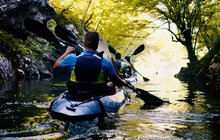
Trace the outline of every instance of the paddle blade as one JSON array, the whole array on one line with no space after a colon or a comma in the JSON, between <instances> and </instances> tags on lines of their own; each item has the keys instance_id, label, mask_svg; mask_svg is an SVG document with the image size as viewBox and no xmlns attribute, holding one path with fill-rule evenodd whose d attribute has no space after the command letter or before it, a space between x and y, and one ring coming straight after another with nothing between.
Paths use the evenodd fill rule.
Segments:
<instances>
[{"instance_id":1,"label":"paddle blade","mask_svg":"<svg viewBox=\"0 0 220 140\"><path fill-rule=\"evenodd\" d=\"M38 36L43 38L52 43L59 44L60 44L59 40L55 37L53 33L44 25L38 21L35 20L30 18L25 18L24 23L25 28L29 31L37 35Z\"/></svg>"},{"instance_id":2,"label":"paddle blade","mask_svg":"<svg viewBox=\"0 0 220 140\"><path fill-rule=\"evenodd\" d=\"M136 93L137 93L139 98L142 99L145 103L156 104L161 104L165 103L165 101L157 97L142 89L138 88L135 89L137 90Z\"/></svg>"},{"instance_id":3,"label":"paddle blade","mask_svg":"<svg viewBox=\"0 0 220 140\"><path fill-rule=\"evenodd\" d=\"M145 77L143 77L143 78L144 81L148 81L151 80Z\"/></svg>"},{"instance_id":4,"label":"paddle blade","mask_svg":"<svg viewBox=\"0 0 220 140\"><path fill-rule=\"evenodd\" d=\"M62 39L68 42L73 44L77 44L75 40L77 40L77 38L75 34L69 30L68 30L65 28L61 26L57 25L55 28L55 34Z\"/></svg>"},{"instance_id":5,"label":"paddle blade","mask_svg":"<svg viewBox=\"0 0 220 140\"><path fill-rule=\"evenodd\" d=\"M114 56L117 52L112 46L108 46L110 53L114 54Z\"/></svg>"},{"instance_id":6,"label":"paddle blade","mask_svg":"<svg viewBox=\"0 0 220 140\"><path fill-rule=\"evenodd\" d=\"M69 46L73 46L73 44L75 48L80 52L82 52L84 49L82 45L81 47L81 45L77 43L78 38L77 37L72 31L65 28L61 26L57 25L55 28L55 34L63 41L64 39L66 45L67 44Z\"/></svg>"},{"instance_id":7,"label":"paddle blade","mask_svg":"<svg viewBox=\"0 0 220 140\"><path fill-rule=\"evenodd\" d=\"M143 79L144 81L148 81L151 80L145 77L140 73L133 67L134 71L138 73Z\"/></svg>"},{"instance_id":8,"label":"paddle blade","mask_svg":"<svg viewBox=\"0 0 220 140\"><path fill-rule=\"evenodd\" d=\"M141 45L133 52L132 56L135 55L139 54L141 52L145 49L145 46L143 44Z\"/></svg>"}]
</instances>

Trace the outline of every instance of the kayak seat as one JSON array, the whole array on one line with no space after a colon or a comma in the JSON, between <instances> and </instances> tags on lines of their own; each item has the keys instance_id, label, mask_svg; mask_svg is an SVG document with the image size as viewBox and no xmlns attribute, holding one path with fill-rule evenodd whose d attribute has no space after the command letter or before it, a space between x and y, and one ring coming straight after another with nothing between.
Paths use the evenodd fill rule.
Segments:
<instances>
[{"instance_id":1,"label":"kayak seat","mask_svg":"<svg viewBox=\"0 0 220 140\"><path fill-rule=\"evenodd\" d=\"M70 94L72 98L72 100L78 101L82 101L87 100L100 96L108 95L109 92L106 84L104 83L92 83L76 82L68 82L67 85L68 90L68 94Z\"/></svg>"}]
</instances>

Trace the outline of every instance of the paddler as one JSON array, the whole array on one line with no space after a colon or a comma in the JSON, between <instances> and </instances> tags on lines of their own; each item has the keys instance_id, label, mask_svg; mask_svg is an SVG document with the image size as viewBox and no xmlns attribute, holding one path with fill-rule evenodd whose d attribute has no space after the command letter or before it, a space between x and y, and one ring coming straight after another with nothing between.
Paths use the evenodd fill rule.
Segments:
<instances>
[{"instance_id":1,"label":"paddler","mask_svg":"<svg viewBox=\"0 0 220 140\"><path fill-rule=\"evenodd\" d=\"M124 86L126 86L128 83L117 75L114 67L111 61L104 57L102 57L102 53L98 53L97 49L99 42L99 33L95 31L90 31L85 34L84 39L84 48L85 48L81 54L77 56L73 53L74 49L74 48L69 46L66 50L56 61L53 68L57 69L61 68L63 69L67 69L71 70L71 74L70 79L67 85L69 93L74 97L76 98L83 99L91 98L92 96L96 96L102 94L112 94L116 92L114 84L115 85L119 87Z\"/></svg>"}]
</instances>

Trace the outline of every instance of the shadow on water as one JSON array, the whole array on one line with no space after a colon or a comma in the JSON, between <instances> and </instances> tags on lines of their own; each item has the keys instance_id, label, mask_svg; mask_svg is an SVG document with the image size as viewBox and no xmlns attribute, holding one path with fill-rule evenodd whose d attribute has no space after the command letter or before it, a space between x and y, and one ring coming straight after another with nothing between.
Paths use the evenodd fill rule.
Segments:
<instances>
[{"instance_id":1,"label":"shadow on water","mask_svg":"<svg viewBox=\"0 0 220 140\"><path fill-rule=\"evenodd\" d=\"M0 95L0 137L5 138L41 139L47 138L56 139L64 139L68 138L73 139L209 139L219 139L220 125L220 116L219 111L220 101L220 97L219 93L215 93L206 89L201 85L194 81L187 83L181 82L176 79L172 79L164 81L153 81L146 82L140 81L136 86L149 92L152 94L170 102L170 104L156 105L146 104L131 92L131 100L116 114L110 118L105 118L102 128L98 127L98 120L70 123L68 126L66 122L52 119L48 111L51 101L57 96L66 89L64 79L59 79L20 81L11 81L1 86Z\"/></svg>"},{"instance_id":2,"label":"shadow on water","mask_svg":"<svg viewBox=\"0 0 220 140\"><path fill-rule=\"evenodd\" d=\"M159 127L165 127L163 130L166 132L171 131L172 135L180 138L187 139L191 138L200 139L220 139L218 134L220 125L219 126L220 120L219 108L220 104L220 94L209 90L205 88L205 86L195 81L191 81L188 83L181 82L176 79L169 81L160 81L159 83L155 82L149 83L145 85L146 89L151 89L152 93L170 101L172 104L161 106L157 108L153 108L153 111L150 107L147 111L147 114L151 113L150 116L152 120L157 122L152 124L160 124ZM156 87L157 91L153 89Z\"/></svg>"},{"instance_id":3,"label":"shadow on water","mask_svg":"<svg viewBox=\"0 0 220 140\"><path fill-rule=\"evenodd\" d=\"M64 87L61 83L54 84L53 81L47 80L32 80L28 81L10 81L0 87L0 103L1 101L0 110L1 113L0 118L0 137L15 137L22 136L37 135L38 133L42 133L42 131L50 131L51 127L47 126L53 121L49 120L50 116L48 112L48 108L52 99L56 97L59 93L65 89L65 85ZM54 125L53 123L50 125Z\"/></svg>"}]
</instances>

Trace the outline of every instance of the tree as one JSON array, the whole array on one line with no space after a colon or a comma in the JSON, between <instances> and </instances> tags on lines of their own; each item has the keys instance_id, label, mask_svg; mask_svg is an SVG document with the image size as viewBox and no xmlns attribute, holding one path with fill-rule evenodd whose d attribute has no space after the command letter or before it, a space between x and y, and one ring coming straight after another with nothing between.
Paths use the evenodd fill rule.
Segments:
<instances>
[{"instance_id":1,"label":"tree","mask_svg":"<svg viewBox=\"0 0 220 140\"><path fill-rule=\"evenodd\" d=\"M214 52L220 50L214 47L216 47L215 42L219 42L220 40L220 22L218 18L220 17L220 12L218 12L220 7L220 2L216 2L212 4L211 8L207 9L210 11L205 13L210 14L212 15L208 17L210 18L206 18L206 20L204 21L201 20L200 23L204 23L202 28L200 28L200 34L198 36L199 48L203 49L203 45L204 46L208 49L209 52L216 53L218 52Z\"/></svg>"},{"instance_id":2,"label":"tree","mask_svg":"<svg viewBox=\"0 0 220 140\"><path fill-rule=\"evenodd\" d=\"M188 58L191 64L192 63L199 61L198 60L196 53L197 45L198 47L197 40L199 35L201 35L200 32L204 33L204 30L200 30L205 28L209 21L208 19L212 19L213 14L217 12L212 8L218 3L220 3L216 0L211 1L203 0L154 0L150 1L146 0L137 0L132 2L134 9L141 9L143 13L144 12L149 12L157 18L162 21L168 25L167 29L172 35L173 42L174 41L179 42L185 46L187 50L188 56ZM172 27L172 24L176 24L175 25L177 29L177 33ZM129 2L128 0L124 0L124 2Z\"/></svg>"}]
</instances>

